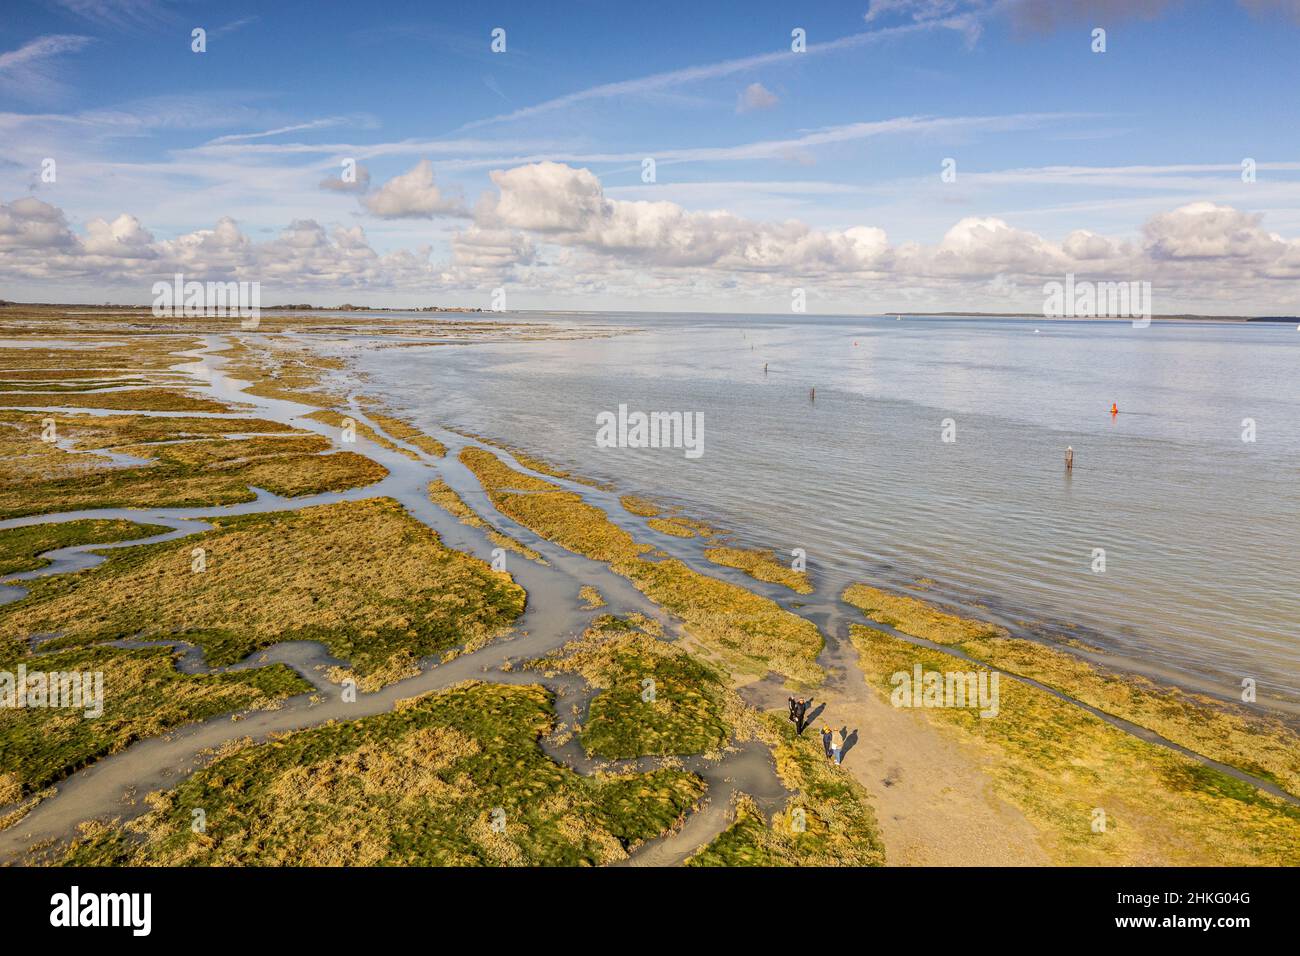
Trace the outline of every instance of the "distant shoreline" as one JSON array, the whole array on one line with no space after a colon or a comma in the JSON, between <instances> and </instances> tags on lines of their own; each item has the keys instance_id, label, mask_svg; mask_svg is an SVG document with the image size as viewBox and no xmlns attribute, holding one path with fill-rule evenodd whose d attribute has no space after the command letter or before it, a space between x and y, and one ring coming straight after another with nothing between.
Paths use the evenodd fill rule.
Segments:
<instances>
[{"instance_id":1,"label":"distant shoreline","mask_svg":"<svg viewBox=\"0 0 1300 956\"><path fill-rule=\"evenodd\" d=\"M1031 319L1050 322L1057 321L1128 321L1122 317L1096 316L1047 317L1039 313L1011 312L939 311L923 311L919 312L887 312L882 314L887 317L954 317ZM1234 315L1167 314L1150 316L1153 321L1195 321L1240 322L1300 323L1300 316L1256 316Z\"/></svg>"},{"instance_id":2,"label":"distant shoreline","mask_svg":"<svg viewBox=\"0 0 1300 956\"><path fill-rule=\"evenodd\" d=\"M261 306L263 312L335 313L340 312L379 313L478 314L487 316L517 314L553 315L578 314L666 314L739 315L745 312L683 312L679 310L565 309L512 309L497 311L475 307L453 306L374 307L353 305L335 306L312 306L305 303ZM1040 313L1024 312L949 311L935 311L836 313L799 313L804 318L830 317L843 318L970 318L1031 320L1043 322L1082 321L1129 321L1124 317L1102 316L1045 316ZM104 313L109 312L135 313L151 311L151 306L134 304L26 302L0 300L0 308L77 309ZM1210 322L1300 324L1300 316L1272 316L1183 314L1157 314L1150 317L1152 321L1195 321ZM751 313L766 316L787 314L782 312Z\"/></svg>"}]
</instances>

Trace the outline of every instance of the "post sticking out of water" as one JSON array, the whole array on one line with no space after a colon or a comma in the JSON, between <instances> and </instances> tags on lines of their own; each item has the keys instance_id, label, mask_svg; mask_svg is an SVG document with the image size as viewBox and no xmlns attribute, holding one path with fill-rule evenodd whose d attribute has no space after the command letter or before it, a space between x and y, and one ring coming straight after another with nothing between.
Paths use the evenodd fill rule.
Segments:
<instances>
[{"instance_id":1,"label":"post sticking out of water","mask_svg":"<svg viewBox=\"0 0 1300 956\"><path fill-rule=\"evenodd\" d=\"M768 363L764 363L764 374L766 375L768 372Z\"/></svg>"},{"instance_id":2,"label":"post sticking out of water","mask_svg":"<svg viewBox=\"0 0 1300 956\"><path fill-rule=\"evenodd\" d=\"M1065 465L1067 473L1072 471L1074 460L1074 452L1072 446L1067 446L1065 454Z\"/></svg>"},{"instance_id":3,"label":"post sticking out of water","mask_svg":"<svg viewBox=\"0 0 1300 956\"><path fill-rule=\"evenodd\" d=\"M810 402L815 400L815 386L810 389Z\"/></svg>"}]
</instances>

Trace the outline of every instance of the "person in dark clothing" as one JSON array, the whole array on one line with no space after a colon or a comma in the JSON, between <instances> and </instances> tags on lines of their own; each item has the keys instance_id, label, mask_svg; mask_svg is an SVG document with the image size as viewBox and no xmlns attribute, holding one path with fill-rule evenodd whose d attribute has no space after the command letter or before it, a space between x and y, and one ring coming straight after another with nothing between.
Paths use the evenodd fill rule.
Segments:
<instances>
[{"instance_id":1,"label":"person in dark clothing","mask_svg":"<svg viewBox=\"0 0 1300 956\"><path fill-rule=\"evenodd\" d=\"M808 723L808 712L811 701L803 698L798 698L795 703L794 714L797 735L801 736Z\"/></svg>"}]
</instances>

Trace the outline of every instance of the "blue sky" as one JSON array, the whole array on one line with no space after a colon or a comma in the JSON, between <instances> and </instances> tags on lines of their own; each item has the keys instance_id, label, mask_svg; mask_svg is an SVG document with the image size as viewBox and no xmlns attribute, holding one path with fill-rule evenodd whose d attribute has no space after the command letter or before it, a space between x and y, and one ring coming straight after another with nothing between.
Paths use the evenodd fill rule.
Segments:
<instances>
[{"instance_id":1,"label":"blue sky","mask_svg":"<svg viewBox=\"0 0 1300 956\"><path fill-rule=\"evenodd\" d=\"M166 3L161 0L8 0L0 35L0 298L145 301L153 277L177 270L262 280L265 300L484 305L493 288L509 289L512 307L783 310L794 287L806 289L812 311L1036 308L1044 280L1068 271L1099 278L1152 281L1159 311L1296 311L1300 258L1300 140L1296 103L1300 3L1290 2L898 0L835 4L690 4ZM348 158L361 165L364 189L323 186ZM207 52L191 52L193 28L207 30ZM793 28L806 30L807 52L790 52ZM491 52L492 29L505 29L506 52ZM1106 29L1105 53L1090 50L1095 27ZM1242 159L1256 160L1256 180L1242 182ZM644 158L655 159L655 182L642 182ZM956 180L941 180L943 160L955 159ZM53 158L58 176L43 182L42 161Z\"/></svg>"}]
</instances>

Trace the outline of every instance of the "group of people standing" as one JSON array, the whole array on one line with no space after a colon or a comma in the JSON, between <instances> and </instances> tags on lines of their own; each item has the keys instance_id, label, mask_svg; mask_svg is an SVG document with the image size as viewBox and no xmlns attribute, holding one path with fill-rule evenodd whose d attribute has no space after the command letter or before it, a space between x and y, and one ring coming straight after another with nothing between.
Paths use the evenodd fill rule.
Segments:
<instances>
[{"instance_id":1,"label":"group of people standing","mask_svg":"<svg viewBox=\"0 0 1300 956\"><path fill-rule=\"evenodd\" d=\"M824 751L837 765L841 764L845 741L844 735L839 729L833 730L827 725L823 725L821 732ZM797 735L801 736L809 721L809 711L811 704L811 698L796 697L790 696L788 700L789 710L789 718L795 725Z\"/></svg>"}]
</instances>

